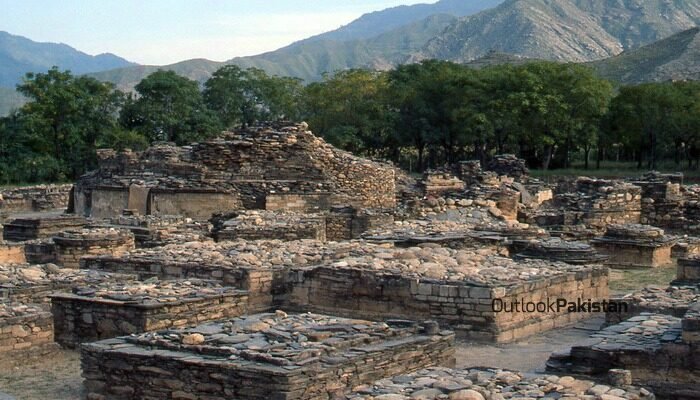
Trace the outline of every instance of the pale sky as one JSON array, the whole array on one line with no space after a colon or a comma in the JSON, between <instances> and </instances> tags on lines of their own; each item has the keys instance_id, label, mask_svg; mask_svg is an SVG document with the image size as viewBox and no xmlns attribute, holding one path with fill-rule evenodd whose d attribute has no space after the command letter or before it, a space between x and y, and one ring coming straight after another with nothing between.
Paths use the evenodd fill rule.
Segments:
<instances>
[{"instance_id":1,"label":"pale sky","mask_svg":"<svg viewBox=\"0 0 700 400\"><path fill-rule=\"evenodd\" d=\"M254 55L279 48L298 40L340 27L365 13L405 4L433 3L437 0L267 0L263 1L243 0L0 0L0 30L42 42L62 42L91 55L110 52L137 63L163 65L193 58L205 58L217 61L223 61L238 56Z\"/></svg>"}]
</instances>

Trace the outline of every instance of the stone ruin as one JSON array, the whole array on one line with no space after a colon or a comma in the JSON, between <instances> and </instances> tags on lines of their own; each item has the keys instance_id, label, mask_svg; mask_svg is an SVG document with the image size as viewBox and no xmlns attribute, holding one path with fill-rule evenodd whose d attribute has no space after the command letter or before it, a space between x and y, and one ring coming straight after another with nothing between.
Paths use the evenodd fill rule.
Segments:
<instances>
[{"instance_id":1,"label":"stone ruin","mask_svg":"<svg viewBox=\"0 0 700 400\"><path fill-rule=\"evenodd\" d=\"M670 398L697 398L697 303L700 296L700 239L691 235L700 227L700 189L682 184L682 176L653 174L629 180L577 179L548 184L530 177L523 161L511 156L497 156L483 167L471 160L426 174L421 184L389 165L364 160L338 150L308 132L305 125L270 124L223 134L220 138L180 147L160 142L143 152L100 150L99 169L78 179L67 206L74 214L44 213L8 216L0 252L0 350L0 358L20 359L26 355L47 355L59 345L80 350L88 399L187 399L262 398L433 399L579 398L595 400L654 399L649 388ZM566 311L500 312L493 305L535 304L551 297L573 304L580 301L625 303L626 309L606 312L606 327L570 351L550 357L552 371L588 375L596 382L546 375L532 375L492 368L453 369L456 339L507 344L596 315ZM608 266L663 266L678 262L677 278L669 285L610 295ZM33 205L31 211L56 207Z\"/></svg>"},{"instance_id":2,"label":"stone ruin","mask_svg":"<svg viewBox=\"0 0 700 400\"><path fill-rule=\"evenodd\" d=\"M7 215L21 213L42 212L46 212L65 209L68 204L72 185L68 184L66 185L45 185L31 186L7 189L0 189L0 224Z\"/></svg>"},{"instance_id":3,"label":"stone ruin","mask_svg":"<svg viewBox=\"0 0 700 400\"><path fill-rule=\"evenodd\" d=\"M60 293L51 296L52 310L56 343L69 347L75 347L82 343L145 332L196 325L209 321L240 316L247 312L247 293L224 286L219 282L195 280L156 281L102 282L74 287L72 293Z\"/></svg>"},{"instance_id":4,"label":"stone ruin","mask_svg":"<svg viewBox=\"0 0 700 400\"><path fill-rule=\"evenodd\" d=\"M555 294L573 301L578 297L600 299L607 298L607 270L596 265L574 265L538 260L519 262L498 255L492 249L460 250L431 246L402 249L389 245L371 244L359 241L322 243L315 241L239 241L185 246L168 246L155 250L139 250L122 257L102 256L87 256L82 259L82 267L94 270L133 273L142 279L156 277L160 279L210 279L222 281L225 285L248 291L249 309L262 311L278 308L301 311L312 311L358 318L414 318L435 319L461 335L476 339L506 342L572 322L574 318L585 318L585 314L554 313L548 312L525 314L497 313L489 303L496 298L502 301L528 300Z\"/></svg>"},{"instance_id":5,"label":"stone ruin","mask_svg":"<svg viewBox=\"0 0 700 400\"><path fill-rule=\"evenodd\" d=\"M208 398L267 399L320 399L343 394L350 387L371 383L375 380L442 364L454 364L453 334L448 331L439 331L434 323L420 324L408 321L388 321L384 323L345 319L314 314L289 314L279 311L271 314L258 314L180 330L168 330L87 344L82 347L82 362L89 396L107 399L143 398L160 399ZM166 379L169 385L159 384Z\"/></svg>"},{"instance_id":6,"label":"stone ruin","mask_svg":"<svg viewBox=\"0 0 700 400\"><path fill-rule=\"evenodd\" d=\"M71 210L77 214L97 218L114 217L126 209L142 215L181 215L187 217L207 219L214 213L248 209L266 209L274 211L327 211L333 205L348 205L360 208L393 208L396 204L393 167L361 159L334 148L308 131L306 124L290 125L271 124L227 133L218 138L182 147L165 144L156 145L141 153L127 151L119 153L109 150L99 152L99 169L81 177L75 185Z\"/></svg>"},{"instance_id":7,"label":"stone ruin","mask_svg":"<svg viewBox=\"0 0 700 400\"><path fill-rule=\"evenodd\" d=\"M674 238L665 235L663 229L646 225L632 224L621 225L615 224L608 226L604 236L590 241L597 250L608 257L607 264L616 267L660 267L672 264L671 251L676 242Z\"/></svg>"}]
</instances>

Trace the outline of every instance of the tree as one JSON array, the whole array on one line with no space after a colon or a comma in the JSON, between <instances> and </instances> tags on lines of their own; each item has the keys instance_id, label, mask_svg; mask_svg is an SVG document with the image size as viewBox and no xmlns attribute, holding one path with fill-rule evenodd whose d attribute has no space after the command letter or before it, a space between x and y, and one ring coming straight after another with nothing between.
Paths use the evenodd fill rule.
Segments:
<instances>
[{"instance_id":1,"label":"tree","mask_svg":"<svg viewBox=\"0 0 700 400\"><path fill-rule=\"evenodd\" d=\"M180 145L207 138L219 132L221 128L221 124L215 114L206 107L197 82L181 76L172 71L159 70L144 78L135 88L137 96L129 96L121 112L120 119L123 126L128 129L132 129L144 134L150 142L157 141L172 141Z\"/></svg>"},{"instance_id":2,"label":"tree","mask_svg":"<svg viewBox=\"0 0 700 400\"><path fill-rule=\"evenodd\" d=\"M293 119L299 115L298 102L302 89L301 80L292 78L269 77L263 70L251 68L244 70L234 65L227 65L216 71L209 80L205 82L203 96L208 107L216 113L225 126L229 128L239 124L248 125L264 120L274 120L286 118Z\"/></svg>"},{"instance_id":3,"label":"tree","mask_svg":"<svg viewBox=\"0 0 700 400\"><path fill-rule=\"evenodd\" d=\"M383 155L391 158L398 157L395 146L387 146L390 138L391 119L386 103L387 80L384 73L362 70L348 70L325 76L323 81L308 85L304 92L303 117L309 124L313 131L338 147L361 154L378 156Z\"/></svg>"},{"instance_id":4,"label":"tree","mask_svg":"<svg viewBox=\"0 0 700 400\"><path fill-rule=\"evenodd\" d=\"M23 136L21 140L35 156L33 167L40 163L42 166L28 168L37 172L32 176L28 176L30 180L38 179L39 175L50 180L61 180L77 177L96 164L95 150L103 133L109 130L117 129L116 113L123 100L123 94L115 89L112 84L104 83L88 77L75 77L68 71L60 71L55 67L45 73L29 73L16 89L29 99L14 118L14 134ZM47 176L38 170L52 170Z\"/></svg>"}]
</instances>

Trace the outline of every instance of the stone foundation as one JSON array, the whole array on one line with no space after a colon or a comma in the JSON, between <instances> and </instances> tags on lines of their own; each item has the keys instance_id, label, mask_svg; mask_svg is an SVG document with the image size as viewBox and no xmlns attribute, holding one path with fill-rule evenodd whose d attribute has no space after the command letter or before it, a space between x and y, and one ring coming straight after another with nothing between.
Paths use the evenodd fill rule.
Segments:
<instances>
[{"instance_id":1,"label":"stone foundation","mask_svg":"<svg viewBox=\"0 0 700 400\"><path fill-rule=\"evenodd\" d=\"M258 315L232 320L227 324L211 324L186 330L161 332L98 342L83 345L81 355L86 388L90 399L201 399L222 400L227 398L246 399L335 399L355 386L437 365L450 365L454 363L453 334L449 332L437 332L434 322L423 327L404 321L397 325L329 317L310 314L294 315L278 312L274 314Z\"/></svg>"},{"instance_id":2,"label":"stone foundation","mask_svg":"<svg viewBox=\"0 0 700 400\"><path fill-rule=\"evenodd\" d=\"M52 238L56 249L56 263L66 268L79 268L81 257L88 255L100 255L104 254L118 256L135 249L134 235L131 232L112 229L85 229L81 231L68 231L62 232Z\"/></svg>"},{"instance_id":3,"label":"stone foundation","mask_svg":"<svg viewBox=\"0 0 700 400\"><path fill-rule=\"evenodd\" d=\"M36 186L20 187L0 190L0 222L2 215L31 212L40 212L65 209L68 205L72 185L40 185Z\"/></svg>"},{"instance_id":4,"label":"stone foundation","mask_svg":"<svg viewBox=\"0 0 700 400\"><path fill-rule=\"evenodd\" d=\"M601 253L608 256L607 264L613 267L634 267L649 268L667 266L672 264L671 251L676 242L673 238L666 237L661 229L643 225L610 225L607 230L605 236L591 240L592 245Z\"/></svg>"},{"instance_id":5,"label":"stone foundation","mask_svg":"<svg viewBox=\"0 0 700 400\"><path fill-rule=\"evenodd\" d=\"M244 314L247 310L247 294L243 292L223 287L219 284L194 280L185 282L135 283L127 285L104 284L94 288L81 287L76 294L59 294L51 296L56 343L73 348L81 343L150 331L191 326L213 320L236 317Z\"/></svg>"},{"instance_id":6,"label":"stone foundation","mask_svg":"<svg viewBox=\"0 0 700 400\"><path fill-rule=\"evenodd\" d=\"M4 224L4 230L3 234L4 240L11 241L24 241L38 239L45 239L56 235L61 232L69 230L80 229L88 223L84 218L71 215L47 215L45 216L14 219Z\"/></svg>"},{"instance_id":7,"label":"stone foundation","mask_svg":"<svg viewBox=\"0 0 700 400\"><path fill-rule=\"evenodd\" d=\"M56 265L0 265L0 281L4 282L0 289L0 298L4 302L23 304L46 304L50 301L49 296L56 291L70 291L75 287L106 282L127 282L135 280L135 275L115 274L97 271L83 271L71 269L59 269Z\"/></svg>"},{"instance_id":8,"label":"stone foundation","mask_svg":"<svg viewBox=\"0 0 700 400\"><path fill-rule=\"evenodd\" d=\"M561 399L612 400L655 400L654 394L643 388L630 386L631 382L618 381L611 376L609 386L590 381L551 375L536 375L492 368L451 369L438 367L431 367L412 374L380 380L370 385L363 385L346 398L350 400L381 400L436 399L467 400L496 399ZM624 375L626 371L616 371L616 374Z\"/></svg>"},{"instance_id":9,"label":"stone foundation","mask_svg":"<svg viewBox=\"0 0 700 400\"><path fill-rule=\"evenodd\" d=\"M50 313L37 306L29 306L16 303L0 304L0 360L9 360L22 357L27 352L48 351L53 350L53 322Z\"/></svg>"},{"instance_id":10,"label":"stone foundation","mask_svg":"<svg viewBox=\"0 0 700 400\"><path fill-rule=\"evenodd\" d=\"M548 370L564 373L584 374L596 377L605 376L611 369L629 369L634 384L652 388L654 392L662 398L681 400L700 399L700 347L695 339L698 325L691 310L687 320L665 315L644 313L619 324L611 326L591 336L591 344L572 347L568 352L553 355L547 363Z\"/></svg>"},{"instance_id":11,"label":"stone foundation","mask_svg":"<svg viewBox=\"0 0 700 400\"><path fill-rule=\"evenodd\" d=\"M212 235L217 241L245 239L250 240L275 239L289 240L312 239L322 241L326 241L326 220L324 216L319 214L295 214L264 211L248 211L215 225Z\"/></svg>"},{"instance_id":12,"label":"stone foundation","mask_svg":"<svg viewBox=\"0 0 700 400\"><path fill-rule=\"evenodd\" d=\"M292 309L336 314L351 317L362 317L380 320L388 318L432 318L456 331L458 335L469 339L502 342L508 342L537 333L568 325L592 314L561 312L495 312L492 303L497 299L507 304L517 301L533 302L545 301L548 297L553 301L560 298L572 302L592 300L601 301L608 298L608 277L606 268L582 268L575 272L563 272L556 277L503 285L477 286L466 282L426 280L385 271L369 271L365 269L335 266L331 267L301 268L290 272L291 293L287 305Z\"/></svg>"}]
</instances>

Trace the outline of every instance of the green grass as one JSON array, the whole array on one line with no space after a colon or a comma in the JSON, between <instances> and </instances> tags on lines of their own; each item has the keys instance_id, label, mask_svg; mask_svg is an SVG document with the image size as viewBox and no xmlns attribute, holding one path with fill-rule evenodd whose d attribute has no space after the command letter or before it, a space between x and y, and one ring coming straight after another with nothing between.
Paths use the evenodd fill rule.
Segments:
<instances>
[{"instance_id":1,"label":"green grass","mask_svg":"<svg viewBox=\"0 0 700 400\"><path fill-rule=\"evenodd\" d=\"M636 162L603 162L600 169L595 169L595 162L589 163L589 169L583 168L583 164L574 164L572 168L562 169L540 170L536 169L531 171L531 176L542 178L547 178L571 176L584 176L600 178L617 178L638 177L650 171L646 168L638 169ZM685 167L685 163L678 167L672 162L661 162L655 170L665 173L669 173L682 172L685 177L693 179L700 179L700 170L690 170Z\"/></svg>"},{"instance_id":2,"label":"green grass","mask_svg":"<svg viewBox=\"0 0 700 400\"><path fill-rule=\"evenodd\" d=\"M641 269L611 269L609 286L612 293L628 293L650 285L656 285L667 286L676 276L676 266L668 266L670 267Z\"/></svg>"}]
</instances>

